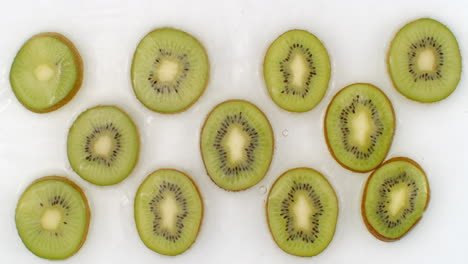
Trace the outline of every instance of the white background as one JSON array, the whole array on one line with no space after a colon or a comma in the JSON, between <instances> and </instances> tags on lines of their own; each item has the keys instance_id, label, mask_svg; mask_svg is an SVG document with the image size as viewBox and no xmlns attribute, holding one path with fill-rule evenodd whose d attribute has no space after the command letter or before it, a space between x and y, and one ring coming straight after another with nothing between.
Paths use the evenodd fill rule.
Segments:
<instances>
[{"instance_id":1,"label":"white background","mask_svg":"<svg viewBox=\"0 0 468 264\"><path fill-rule=\"evenodd\" d=\"M468 211L468 139L468 90L465 70L457 90L447 99L439 103L427 105L409 101L395 91L386 72L385 57L389 43L398 29L411 20L428 16L447 24L457 38L465 58L468 41L467 27L468 1L458 1L334 1L190 1L160 0L136 1L4 1L0 11L0 195L0 263L47 263L32 254L25 248L17 234L14 221L14 211L19 196L27 185L36 178L52 174L67 176L83 187L90 201L92 216L88 239L78 254L62 263L340 263L467 263ZM364 183L368 175L349 172L338 165L328 152L322 131L324 111L332 96L341 88L354 82L371 82L385 91L396 109L397 127L389 157L407 156L419 162L427 172L432 191L432 199L422 221L402 241L387 243L377 240L366 230L360 215L360 203ZM206 114L219 102L234 98L247 99L258 105L270 119L276 136L276 148L271 168L263 181L245 192L229 193L218 188L209 179L203 167L199 147L199 133ZM135 98L131 87L129 70L133 52L141 38L153 28L171 26L190 32L205 45L211 62L211 78L205 93L197 103L186 112L175 115L156 114L147 109ZM308 166L323 172L336 189L340 204L340 211L335 237L327 249L312 259L291 256L281 251L273 241L268 231L264 210L266 192L277 177L285 170L300 166ZM198 239L191 249L177 257L162 256L146 248L139 238L133 219L133 200L137 187L150 172L163 167L172 167L188 172L198 184L205 201L205 217ZM141 135L141 159L132 174L120 184L109 187L97 187L83 180L72 171L66 157L66 131L80 112L98 104L115 104L126 110L139 126ZM85 63L84 83L76 97L60 110L47 114L35 114L25 109L14 97L8 79L11 63L17 51L30 36L43 31L58 31L69 37L80 51ZM323 101L312 111L300 114L289 113L276 106L268 96L262 77L262 61L268 45L280 34L294 28L309 30L322 40L331 57L332 71L330 86Z\"/></svg>"}]
</instances>

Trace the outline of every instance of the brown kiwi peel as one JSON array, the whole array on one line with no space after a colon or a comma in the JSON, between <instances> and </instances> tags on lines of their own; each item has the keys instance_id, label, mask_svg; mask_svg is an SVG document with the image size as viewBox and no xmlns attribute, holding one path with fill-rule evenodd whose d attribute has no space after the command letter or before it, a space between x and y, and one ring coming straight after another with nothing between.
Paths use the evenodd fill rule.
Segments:
<instances>
[{"instance_id":1,"label":"brown kiwi peel","mask_svg":"<svg viewBox=\"0 0 468 264\"><path fill-rule=\"evenodd\" d=\"M78 50L72 42L62 34L54 32L46 32L40 33L35 35L25 42L26 43L34 39L42 37L52 37L60 41L66 45L71 51L73 55L77 71L77 79L73 88L63 99L54 105L47 108L38 110L39 109L34 109L28 106L19 100L22 105L29 110L36 113L46 113L54 111L60 108L69 102L76 94L81 87L83 80L83 73L84 69L83 62L82 58Z\"/></svg>"},{"instance_id":2,"label":"brown kiwi peel","mask_svg":"<svg viewBox=\"0 0 468 264\"><path fill-rule=\"evenodd\" d=\"M377 232L368 221L366 216L365 203L367 192L368 185L371 179L377 170L388 163L399 161L407 162L411 164L420 170L423 174L428 184L428 180L425 172L419 164L413 160L406 157L395 157L386 161L377 167L368 178L366 182L361 203L361 215L366 226L368 230L373 236L382 241L387 242L391 242L399 240L403 237L416 226L419 221L421 220L422 216L413 224L413 226L400 236L396 238L389 238L384 236ZM427 183L427 198L426 203L424 210L426 210L428 206L430 199L430 187Z\"/></svg>"},{"instance_id":3,"label":"brown kiwi peel","mask_svg":"<svg viewBox=\"0 0 468 264\"><path fill-rule=\"evenodd\" d=\"M277 181L286 174L293 170L299 169L303 169L313 171L321 175L330 186L332 186L328 179L320 172L314 169L307 167L296 167L298 168L293 168L288 170L283 173L275 180L271 186L269 192L268 190L267 198L265 201L265 216L267 220L267 223L269 231L274 240L278 247L279 248L285 252L285 253L290 254L283 249L282 248L276 240L274 236L273 235L272 230L270 224L268 220L268 200L270 196L270 194ZM332 238L329 243L325 248L326 249L333 239L334 235L336 231L336 227L333 234ZM335 196L338 197L334 188L331 188ZM295 255L294 256L305 258L309 258L311 257ZM337 214L337 219L339 215L339 205L338 203Z\"/></svg>"},{"instance_id":4,"label":"brown kiwi peel","mask_svg":"<svg viewBox=\"0 0 468 264\"><path fill-rule=\"evenodd\" d=\"M389 62L390 58L390 51L396 36L397 36L404 27L403 25L393 36L393 38L387 51L386 58L386 63L388 76L389 76L392 83L393 87L399 94L412 101L415 102L427 104L431 104L436 102L431 102L417 101L411 98L400 92L400 91L397 87L392 77L390 70L390 66ZM420 19L416 19L409 22L406 24L408 24Z\"/></svg>"},{"instance_id":5,"label":"brown kiwi peel","mask_svg":"<svg viewBox=\"0 0 468 264\"><path fill-rule=\"evenodd\" d=\"M141 146L139 129L138 127L130 115L128 115L128 113L121 108L115 105L96 105L96 106L89 108L81 112L78 116L87 111L90 110L100 107L106 106L110 106L114 107L119 110L130 119L135 126L138 138L138 149L136 158L135 163L133 167L130 171L130 174L126 177L124 178L120 181L113 184L111 185L115 185L118 184L128 178L133 171L137 165L139 161L140 157L140 148ZM70 164L71 162L69 158L67 154L67 158L69 162ZM72 129L71 128L71 125L70 127L68 130ZM75 118L75 119L76 120L78 117ZM102 186L104 185L99 185Z\"/></svg>"},{"instance_id":6,"label":"brown kiwi peel","mask_svg":"<svg viewBox=\"0 0 468 264\"><path fill-rule=\"evenodd\" d=\"M193 100L193 102L184 108L178 111L172 112L165 112L157 111L145 105L145 103L134 93L136 98L148 109L154 112L167 115L171 115L181 113L186 111L187 110L197 102L202 96L205 92L209 82L210 78L210 65L211 67L209 60L207 62L207 77L202 91L198 97ZM184 33L188 36L194 40L200 45L207 56L209 59L205 46L196 38L192 35L185 31L178 29L170 27L162 27L153 30L145 35L140 41L139 43L145 38L149 35L157 31L164 29L173 29ZM133 66L135 61L137 49L135 49L135 51L133 55L132 64ZM132 90L133 88L133 81L134 77L133 75L133 71L131 71L131 80Z\"/></svg>"},{"instance_id":7,"label":"brown kiwi peel","mask_svg":"<svg viewBox=\"0 0 468 264\"><path fill-rule=\"evenodd\" d=\"M273 156L274 156L275 148L275 138L271 124L269 121L268 117L265 115L263 111L254 104L249 101L241 99L231 99L222 102L218 104L206 115L205 120L201 129L200 138L200 143L199 145L200 153L202 153L202 133L204 130L209 116L221 105L225 103L232 102L243 102L248 103L253 106L264 116L267 121L268 119L269 126L272 136L272 158ZM209 173L204 159L203 155L201 155L206 173L207 173L210 179L215 185L224 190L230 192L239 192L244 191L252 187L253 186L250 187L238 190L229 190L222 187L215 182ZM265 176L268 172L270 168L273 158L271 159L263 179Z\"/></svg>"},{"instance_id":8,"label":"brown kiwi peel","mask_svg":"<svg viewBox=\"0 0 468 264\"><path fill-rule=\"evenodd\" d=\"M406 25L412 23L416 21L425 18L419 18L411 21L400 27L400 28L394 35L386 54L386 63L388 76L389 76L393 86L396 91L401 95L410 100L414 102L420 103L427 104L427 105L436 103L450 96L450 93L448 96L437 101L431 101L433 102L425 101L418 101L409 97L401 92L400 91L397 87L392 77L390 70L390 66L389 62L390 58L390 51L396 36L400 33L400 32L405 26ZM454 36L456 39L455 35Z\"/></svg>"},{"instance_id":9,"label":"brown kiwi peel","mask_svg":"<svg viewBox=\"0 0 468 264\"><path fill-rule=\"evenodd\" d=\"M368 85L373 87L380 91L383 95L386 100L388 101L392 112L393 118L393 128L394 126L393 132L390 143L384 158L387 156L393 142L393 140L396 128L396 121L395 112L393 106L391 102L387 96L381 89L374 85L369 83L352 83L354 84L347 85L334 95L327 107L327 109L325 115L323 125L324 123L324 132L326 144L330 154L332 155L333 159L346 169L356 173L365 173L374 170L380 166L379 164L376 168L375 168L368 170L366 170L362 171L351 168L345 164L340 161L335 155L333 151L329 142L326 123L326 119L328 115L329 110L334 99L343 91L347 88L353 85Z\"/></svg>"},{"instance_id":10,"label":"brown kiwi peel","mask_svg":"<svg viewBox=\"0 0 468 264\"><path fill-rule=\"evenodd\" d=\"M81 187L69 179L65 177L59 176L46 176L35 180L27 187L25 191L29 189L33 184L43 181L48 180L55 180L63 182L72 186L75 190L79 192L82 198L85 205L85 212L87 220L85 224L85 228L81 242L78 248L71 254L66 258L69 258L77 253L82 247L86 240L88 234L90 221L91 221L91 214L88 200Z\"/></svg>"},{"instance_id":11,"label":"brown kiwi peel","mask_svg":"<svg viewBox=\"0 0 468 264\"><path fill-rule=\"evenodd\" d=\"M264 71L265 71L265 65L267 57L266 56L270 50L272 46L272 45L275 41L275 40L288 33L291 31L299 30L308 32L309 34L313 34L308 31L303 29L299 29L295 28L296 29L291 29L283 33L270 43L267 50L266 51L262 65L262 74L264 82L265 83L266 83ZM279 107L279 108L288 112L297 113L304 113L313 110L313 108L306 111L297 111L286 109L282 107ZM325 97L326 93L324 93L324 94L317 105L320 104L324 97ZM270 95L270 90L265 87L270 97L272 97L271 93ZM328 52L328 51L324 44L322 43L324 49ZM328 81L328 86L330 82L331 77Z\"/></svg>"},{"instance_id":12,"label":"brown kiwi peel","mask_svg":"<svg viewBox=\"0 0 468 264\"><path fill-rule=\"evenodd\" d=\"M136 193L138 193L141 187L148 178L151 175L157 172L162 171L174 171L182 174L188 178L192 183L194 187L200 198L201 204L201 218L200 222L195 239L192 243L183 253L175 255L167 255L170 256L174 256L181 255L188 251L195 243L197 239L200 232L204 217L204 202L203 197L200 192L198 186L190 176L184 172L176 169L170 168L161 168L159 169L154 171L147 175L145 179L140 185ZM134 209L136 206L136 199L134 199ZM141 237L140 231L137 229L140 237ZM135 215L134 216L134 220L136 224L136 222ZM166 254L158 253L164 255ZM144 243L146 247L146 245L144 242L143 245Z\"/></svg>"}]
</instances>

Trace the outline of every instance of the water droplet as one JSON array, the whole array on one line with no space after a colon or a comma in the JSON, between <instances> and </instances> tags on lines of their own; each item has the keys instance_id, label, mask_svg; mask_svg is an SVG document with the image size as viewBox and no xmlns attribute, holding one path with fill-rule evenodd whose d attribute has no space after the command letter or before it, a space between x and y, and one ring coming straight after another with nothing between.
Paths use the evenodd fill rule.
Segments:
<instances>
[{"instance_id":1,"label":"water droplet","mask_svg":"<svg viewBox=\"0 0 468 264\"><path fill-rule=\"evenodd\" d=\"M283 137L287 137L289 133L290 132L286 129L285 128L282 132Z\"/></svg>"},{"instance_id":2,"label":"water droplet","mask_svg":"<svg viewBox=\"0 0 468 264\"><path fill-rule=\"evenodd\" d=\"M125 194L121 199L121 206L126 206L130 204L130 200Z\"/></svg>"},{"instance_id":3,"label":"water droplet","mask_svg":"<svg viewBox=\"0 0 468 264\"><path fill-rule=\"evenodd\" d=\"M145 121L146 121L147 124L151 124L153 120L153 118L154 117L150 116L148 117L147 117Z\"/></svg>"},{"instance_id":4,"label":"water droplet","mask_svg":"<svg viewBox=\"0 0 468 264\"><path fill-rule=\"evenodd\" d=\"M11 99L7 99L7 100L0 101L0 112L3 112L8 106L9 105L13 102L12 101Z\"/></svg>"},{"instance_id":5,"label":"water droplet","mask_svg":"<svg viewBox=\"0 0 468 264\"><path fill-rule=\"evenodd\" d=\"M260 194L266 194L267 188L265 186L261 186L259 189Z\"/></svg>"}]
</instances>

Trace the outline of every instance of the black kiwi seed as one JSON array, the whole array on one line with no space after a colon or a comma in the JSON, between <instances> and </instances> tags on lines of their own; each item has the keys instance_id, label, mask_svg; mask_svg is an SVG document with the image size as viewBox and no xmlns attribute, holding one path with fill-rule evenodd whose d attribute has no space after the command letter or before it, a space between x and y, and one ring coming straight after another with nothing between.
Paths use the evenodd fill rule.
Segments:
<instances>
[{"instance_id":1,"label":"black kiwi seed","mask_svg":"<svg viewBox=\"0 0 468 264\"><path fill-rule=\"evenodd\" d=\"M183 31L177 29L164 27L156 29L148 33L139 43L135 51L131 68L132 85L136 96L145 106L154 111L161 113L176 113L184 111L194 104L203 93L209 81L209 74L210 70L209 59L204 46L193 36Z\"/></svg>"},{"instance_id":2,"label":"black kiwi seed","mask_svg":"<svg viewBox=\"0 0 468 264\"><path fill-rule=\"evenodd\" d=\"M292 186L287 194L287 197L282 201L281 206L281 211L280 215L286 220L286 224L285 231L290 235L287 237L287 241L299 239L307 243L314 243L318 237L319 231L319 223L320 217L324 212L323 205L321 201L319 196L311 185L307 183L298 183L294 181ZM290 211L291 204L295 203L294 197L294 193L297 191L305 191L313 203L314 207L319 210L313 214L311 221L313 225L311 229L306 232L302 230L296 230L293 215Z\"/></svg>"},{"instance_id":3,"label":"black kiwi seed","mask_svg":"<svg viewBox=\"0 0 468 264\"><path fill-rule=\"evenodd\" d=\"M298 256L315 256L324 250L329 244L334 236L338 212L338 201L334 189L323 175L313 169L307 168L296 168L287 171L280 176L271 187L266 206L269 229L277 245L287 253Z\"/></svg>"},{"instance_id":4,"label":"black kiwi seed","mask_svg":"<svg viewBox=\"0 0 468 264\"><path fill-rule=\"evenodd\" d=\"M288 111L295 112L305 112L310 110L317 106L322 99L328 87L330 78L331 69L330 60L326 49L321 41L313 34L304 30L294 29L286 32L282 34L273 41L266 52L263 65L263 73L266 87L273 101L280 107Z\"/></svg>"},{"instance_id":5,"label":"black kiwi seed","mask_svg":"<svg viewBox=\"0 0 468 264\"><path fill-rule=\"evenodd\" d=\"M64 209L68 211L69 207L70 209L69 205L65 199L66 198L61 197L60 195L56 195L51 199L48 200L50 206L54 206L58 205ZM43 207L44 207L43 203L41 201L40 206Z\"/></svg>"},{"instance_id":6,"label":"black kiwi seed","mask_svg":"<svg viewBox=\"0 0 468 264\"><path fill-rule=\"evenodd\" d=\"M270 165L274 149L274 136L268 119L260 109L248 101L240 100L230 100L218 104L207 116L202 129L200 144L200 148L204 164L207 172L213 182L220 187L226 190L233 191L241 191L249 188L259 182L265 175Z\"/></svg>"},{"instance_id":7,"label":"black kiwi seed","mask_svg":"<svg viewBox=\"0 0 468 264\"><path fill-rule=\"evenodd\" d=\"M375 150L375 147L378 139L383 133L384 128L378 113L376 106L373 104L371 99L364 99L359 97L357 94L353 99L350 105L343 108L340 114L339 123L342 134L342 142L346 150L347 151L352 153L356 158L361 160L368 159L372 154ZM354 146L350 143L348 138L350 130L348 126L348 117L350 113L355 113L356 108L358 104L362 105L371 110L371 117L376 127L371 136L370 137L371 144L369 148L363 151L356 146Z\"/></svg>"},{"instance_id":8,"label":"black kiwi seed","mask_svg":"<svg viewBox=\"0 0 468 264\"><path fill-rule=\"evenodd\" d=\"M409 177L406 172L400 173L400 175L386 179L379 189L379 194L382 199L378 203L377 209L376 213L384 224L389 228L393 228L398 227L402 223L401 219L405 219L410 213L414 212L415 208L415 202L414 200L419 190L415 181ZM386 209L389 200L388 193L390 193L392 187L401 183L405 183L410 188L409 203L409 207L404 209L399 219L392 221L390 218Z\"/></svg>"},{"instance_id":9,"label":"black kiwi seed","mask_svg":"<svg viewBox=\"0 0 468 264\"><path fill-rule=\"evenodd\" d=\"M254 162L255 158L253 154L258 145L258 134L257 132L242 115L242 112L237 113L239 114L228 115L221 124L221 126L218 130L213 144L219 155L221 164L221 168L226 175L234 176L238 174L238 172L251 170L251 166ZM227 157L227 153L221 143L224 137L227 133L229 131L229 127L234 124L242 125L242 130L247 133L250 138L250 144L245 148L246 154L246 159L244 162L240 163L233 167L229 165L226 159Z\"/></svg>"},{"instance_id":10,"label":"black kiwi seed","mask_svg":"<svg viewBox=\"0 0 468 264\"><path fill-rule=\"evenodd\" d=\"M39 257L54 260L65 259L71 256L79 250L85 241L89 222L90 214L87 200L80 187L66 178L58 176L48 176L39 179L32 183L25 191L19 199L15 215L15 219L17 228L22 241L30 251ZM61 220L53 219L44 223L44 216L52 211L55 212ZM73 205L73 216L69 218L67 207ZM71 221L74 225L67 225Z\"/></svg>"},{"instance_id":11,"label":"black kiwi seed","mask_svg":"<svg viewBox=\"0 0 468 264\"><path fill-rule=\"evenodd\" d=\"M442 73L441 69L444 64L444 54L442 51L442 45L437 42L433 37L425 37L418 41L411 44L409 48L408 55L409 64L408 65L408 71L412 76L415 83L419 80L428 81L436 80L442 78ZM420 50L426 49L427 48L432 48L436 54L437 62L435 63L435 67L434 71L428 72L420 72L415 68L416 62L415 63L417 52Z\"/></svg>"},{"instance_id":12,"label":"black kiwi seed","mask_svg":"<svg viewBox=\"0 0 468 264\"><path fill-rule=\"evenodd\" d=\"M401 239L405 235L418 223L427 207L430 199L430 190L428 181L425 173L418 163L406 157L396 157L389 160L375 170L369 177L366 183L363 194L361 208L361 213L365 224L372 235L383 241L393 241Z\"/></svg>"},{"instance_id":13,"label":"black kiwi seed","mask_svg":"<svg viewBox=\"0 0 468 264\"><path fill-rule=\"evenodd\" d=\"M402 95L412 100L425 103L430 103L439 101L448 97L457 87L461 77L462 67L462 58L458 41L455 36L447 26L438 21L428 18L421 18L408 23L399 30L393 39L390 46L387 57L387 62L388 70L394 86Z\"/></svg>"},{"instance_id":14,"label":"black kiwi seed","mask_svg":"<svg viewBox=\"0 0 468 264\"><path fill-rule=\"evenodd\" d=\"M183 220L187 217L188 213L187 206L187 201L184 197L182 193L181 188L176 184L163 181L160 186L158 194L149 201L149 206L151 211L154 215L153 226L153 231L155 235L164 237L168 241L175 243L181 236L184 227ZM161 227L161 223L162 218L158 209L157 204L162 201L165 197L165 192L171 192L174 194L176 201L179 205L182 211L177 217L177 221L176 223L177 229L175 232L171 232L168 230Z\"/></svg>"},{"instance_id":15,"label":"black kiwi seed","mask_svg":"<svg viewBox=\"0 0 468 264\"><path fill-rule=\"evenodd\" d=\"M300 95L303 99L307 95L310 90L310 83L312 78L317 74L312 57L312 54L309 49L304 47L300 44L296 43L290 46L287 56L280 62L280 71L283 75L283 81L285 84L284 88L280 93L287 94ZM295 51L302 53L308 64L310 70L308 75L303 84L304 89L299 90L295 88L289 84L289 78L291 74L288 69L289 61Z\"/></svg>"},{"instance_id":16,"label":"black kiwi seed","mask_svg":"<svg viewBox=\"0 0 468 264\"><path fill-rule=\"evenodd\" d=\"M336 161L344 167L355 172L367 172L372 170L382 163L386 156L391 145L395 128L395 115L391 102L385 94L378 88L371 84L361 83L356 83L347 86L338 92L331 101L327 109L324 124L324 129L326 141L331 154Z\"/></svg>"},{"instance_id":17,"label":"black kiwi seed","mask_svg":"<svg viewBox=\"0 0 468 264\"><path fill-rule=\"evenodd\" d=\"M111 167L112 164L116 159L119 153L121 146L121 135L116 127L111 123L109 123L96 128L95 128L91 134L91 135L87 136L85 146L84 148L86 155L85 159L88 161L96 162L96 163L105 165ZM97 136L103 132L107 132L111 134L111 136L115 141L114 148L111 153L110 157L105 157L98 155L94 154L91 148L94 139L98 138Z\"/></svg>"},{"instance_id":18,"label":"black kiwi seed","mask_svg":"<svg viewBox=\"0 0 468 264\"><path fill-rule=\"evenodd\" d=\"M174 93L172 92L179 93L180 85L183 80L187 78L188 72L190 68L190 63L187 58L187 54L184 54L177 56L163 49L159 49L159 56L155 58L153 65L153 69L158 67L159 64L166 59L173 60L177 60L183 68L183 70L178 72L176 80L169 82L163 82L157 79L153 71L152 70L149 74L148 80L152 88L158 93L164 94L165 93Z\"/></svg>"}]
</instances>

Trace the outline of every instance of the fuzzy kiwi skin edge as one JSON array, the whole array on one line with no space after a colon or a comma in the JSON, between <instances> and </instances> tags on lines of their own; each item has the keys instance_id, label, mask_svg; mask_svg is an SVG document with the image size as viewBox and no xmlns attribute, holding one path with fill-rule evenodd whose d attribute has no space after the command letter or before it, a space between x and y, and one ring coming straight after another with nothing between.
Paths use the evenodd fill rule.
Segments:
<instances>
[{"instance_id":1,"label":"fuzzy kiwi skin edge","mask_svg":"<svg viewBox=\"0 0 468 264\"><path fill-rule=\"evenodd\" d=\"M390 149L392 145L394 136L396 129L396 118L393 106L391 102L385 93L379 88L369 83L353 83L343 88L338 92L336 94L331 100L327 108L324 119L324 132L327 145L328 149L334 160L340 164L343 167L353 172L360 173L364 173L369 172L376 169L380 164L376 166L376 168L371 169L363 171L353 169L349 167L340 161L338 159L335 155L328 140L326 121L331 104L338 95L347 88L354 85L368 85L373 87L380 91L384 96L385 98L389 103L392 112L393 118L393 128L394 126L393 132L389 146L384 158L387 156Z\"/></svg>"},{"instance_id":2,"label":"fuzzy kiwi skin edge","mask_svg":"<svg viewBox=\"0 0 468 264\"><path fill-rule=\"evenodd\" d=\"M20 100L18 100L24 107L33 112L38 113L46 113L54 111L60 108L69 102L76 94L81 87L83 79L83 61L78 50L72 42L62 34L53 32L46 32L35 35L26 41L20 49L28 42L36 38L47 37L52 37L57 39L66 45L71 51L73 55L75 64L77 71L77 79L73 88L63 99L54 105L44 109L35 109L30 107L25 104ZM16 97L18 98L14 89L12 89ZM10 70L10 84L12 76ZM15 61L16 55L13 61Z\"/></svg>"},{"instance_id":3,"label":"fuzzy kiwi skin edge","mask_svg":"<svg viewBox=\"0 0 468 264\"><path fill-rule=\"evenodd\" d=\"M79 192L82 198L85 205L85 211L87 222L86 220L85 228L80 245L79 246L75 251L66 258L65 259L69 258L76 254L82 247L86 240L88 234L90 221L91 221L91 214L89 204L86 196L80 186L79 186L75 183L67 178L60 176L47 176L38 179L32 182L23 192L23 194L29 189L36 183L47 180L54 180L61 181L72 186L75 190ZM23 244L27 247L23 240L22 239ZM36 254L34 253L28 248L35 256ZM44 258L44 257L37 255L38 256L42 258ZM16 213L15 216L16 218ZM21 236L20 237L22 240Z\"/></svg>"},{"instance_id":4,"label":"fuzzy kiwi skin edge","mask_svg":"<svg viewBox=\"0 0 468 264\"><path fill-rule=\"evenodd\" d=\"M414 102L416 102L426 104L433 104L443 100L450 96L454 91L455 93L456 88L458 85L461 78L461 73L459 79L455 88L451 93L444 97L436 101L419 101L415 99L409 97L401 92L397 87L393 79L392 75L390 71L390 62L389 64L390 56L390 51L394 41L396 37L400 32L403 28L404 28L409 24L417 21L421 19L429 19L434 20L434 19L429 18L425 17L427 18L421 18L413 20L409 22L403 26L395 33L393 38L388 49L386 59L387 68L387 72L391 80L393 86L398 93L402 95L406 98ZM459 49L458 41L456 37L450 29L444 24L436 20L435 20L441 24L452 34L456 41L456 43ZM463 63L461 63L461 67L460 71L462 74L463 70ZM462 56L460 53L460 58L462 62Z\"/></svg>"},{"instance_id":5,"label":"fuzzy kiwi skin edge","mask_svg":"<svg viewBox=\"0 0 468 264\"><path fill-rule=\"evenodd\" d=\"M267 223L269 230L270 233L278 247L286 253L295 256L306 258L308 258L308 256L306 256L294 255L284 250L275 239L273 235L272 230L270 224L268 220L268 201L272 190L280 178L291 171L298 169L303 169L312 171L317 173L321 175L325 180L332 188L331 188L336 198L337 197L338 198L335 191L333 187L325 176L320 172L314 169L306 167L296 167L298 168L293 168L286 171L279 176L274 182L270 188L265 203L265 212ZM316 255L315 256L319 255L321 253L326 250L333 239L336 231L336 225L333 233L332 238L329 243L325 246L324 250ZM337 204L337 219L338 221L339 213L339 204Z\"/></svg>"},{"instance_id":6,"label":"fuzzy kiwi skin edge","mask_svg":"<svg viewBox=\"0 0 468 264\"><path fill-rule=\"evenodd\" d=\"M110 106L115 108L119 110L131 120L135 127L137 133L138 139L138 149L136 158L135 163L133 167L130 171L129 175L118 182L115 183L110 185L104 185L91 182L90 183L100 186L109 186L118 184L128 178L133 171L134 169L137 165L139 161L140 155L140 148L141 144L140 139L140 135L138 127L130 115L128 115L126 111L125 111L121 108L115 105L98 105L93 107L92 107L85 110L80 113L75 119L75 120L68 130L68 134L71 128L81 114L85 113L86 111L101 107L105 107ZM71 164L70 157L69 159L68 152L68 135L67 137L67 158L69 162L69 164ZM76 171L75 171L72 166L72 170L79 175Z\"/></svg>"},{"instance_id":7,"label":"fuzzy kiwi skin edge","mask_svg":"<svg viewBox=\"0 0 468 264\"><path fill-rule=\"evenodd\" d=\"M172 29L184 33L188 36L193 39L201 46L207 57L207 74L206 81L204 85L203 89L199 96L195 98L193 102L184 108L174 112L164 112L155 110L148 106L137 96L135 92L134 93L135 97L147 108L152 111L157 113L170 115L175 114L181 113L187 110L192 106L202 97L205 92L209 82L210 78L210 63L208 54L204 45L196 38L192 35L188 33L185 31L181 30L171 27L161 27L163 28L158 28L153 30L145 35L140 41L137 46L133 55L131 70L130 69L131 75L131 81L132 89L135 91L133 81L134 80L133 71L133 67L135 62L136 54L138 47L142 40L146 38L146 37L154 32L165 29Z\"/></svg>"},{"instance_id":8,"label":"fuzzy kiwi skin edge","mask_svg":"<svg viewBox=\"0 0 468 264\"><path fill-rule=\"evenodd\" d=\"M421 220L422 216L418 219L416 221L407 231L400 236L396 238L389 238L382 235L378 232L372 226L368 221L366 216L365 203L366 198L367 194L367 190L370 180L374 175L377 170L388 163L399 161L407 162L411 164L420 170L423 174L425 178L427 185L427 197L426 204L424 208L424 212L427 208L430 200L430 188L428 180L425 172L419 164L413 160L405 157L397 157L390 159L385 162L376 168L374 172L369 176L366 182L363 194L361 205L361 215L366 226L369 232L378 239L385 242L391 242L399 240L407 234L411 230L415 227L420 220Z\"/></svg>"},{"instance_id":9,"label":"fuzzy kiwi skin edge","mask_svg":"<svg viewBox=\"0 0 468 264\"><path fill-rule=\"evenodd\" d=\"M277 39L286 34L292 31L297 31L295 30L301 31L305 31L308 33L313 35L312 33L306 30L300 29L292 29L283 33L271 42L265 54L262 67L263 75L263 79L265 84L265 88L270 96L270 97L278 107L289 112L296 113L304 113L312 110L319 105L322 101L326 94L326 91L322 97L315 106L307 110L303 111L297 111L290 109L284 108L280 106L274 101L269 89L266 87L266 83L264 71L265 71L266 55L270 50L273 44ZM330 57L327 49L323 43L320 39L314 35L321 43L326 52L326 55L330 61ZM328 91L330 81L330 77L329 78L327 85L327 89ZM331 68L330 66L330 75L331 77Z\"/></svg>"},{"instance_id":10,"label":"fuzzy kiwi skin edge","mask_svg":"<svg viewBox=\"0 0 468 264\"><path fill-rule=\"evenodd\" d=\"M232 102L244 102L249 104L255 107L265 118L268 122L269 126L272 136L272 150L271 159L265 174L259 182L265 177L269 170L272 162L275 150L275 138L273 130L270 122L268 118L260 108L259 108L254 104L246 100L238 99L230 99L232 100L227 100L222 102L218 104L206 115L204 124L203 125L201 129L200 138L200 151L202 158L205 170L208 175L210 179L215 185L224 190L230 192L239 192L244 191L254 186L254 185L250 186L250 187L238 190L229 190L222 187L215 182L211 176L208 171L207 166L202 153L202 134L204 130L209 116L221 105L225 103Z\"/></svg>"},{"instance_id":11,"label":"fuzzy kiwi skin edge","mask_svg":"<svg viewBox=\"0 0 468 264\"><path fill-rule=\"evenodd\" d=\"M172 171L183 174L185 176L191 181L195 188L200 198L201 204L201 218L200 222L195 239L189 247L183 252L179 254L168 255L166 256L175 256L183 254L191 248L196 241L200 232L202 224L203 224L204 212L204 201L202 196L197 185L191 177L187 174L183 172L176 169L168 168L161 168L148 174L144 181L141 183L136 193L137 195L142 186L147 180L149 176L155 173L162 171ZM152 249L148 247L144 241L140 239L151 251L153 251ZM134 208L136 208L136 199L134 199ZM137 221L134 213L134 217L135 225ZM140 238L141 238L141 235L139 229L137 228ZM162 255L166 255L158 252L157 253Z\"/></svg>"}]
</instances>

